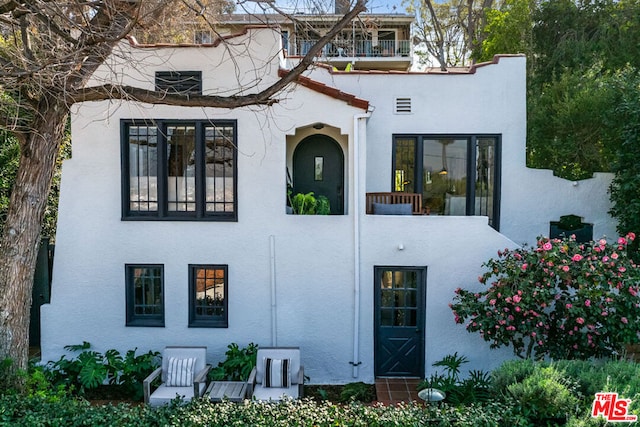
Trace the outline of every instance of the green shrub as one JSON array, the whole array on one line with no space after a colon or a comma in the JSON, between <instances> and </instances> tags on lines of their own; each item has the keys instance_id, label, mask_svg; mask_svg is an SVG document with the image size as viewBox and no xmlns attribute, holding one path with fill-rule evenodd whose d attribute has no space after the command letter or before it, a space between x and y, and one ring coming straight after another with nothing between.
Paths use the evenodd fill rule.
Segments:
<instances>
[{"instance_id":1,"label":"green shrub","mask_svg":"<svg viewBox=\"0 0 640 427\"><path fill-rule=\"evenodd\" d=\"M539 425L547 420L562 419L567 419L569 415L574 414L579 401L576 384L553 366L544 367L537 364L535 370L522 381L507 386L507 394L512 397L517 409L528 418L533 419Z\"/></svg>"},{"instance_id":2,"label":"green shrub","mask_svg":"<svg viewBox=\"0 0 640 427\"><path fill-rule=\"evenodd\" d=\"M457 352L452 355L447 355L441 360L433 363L433 367L444 367L444 374L435 373L423 381L418 386L418 390L429 388L434 388L443 391L446 395L445 402L456 405L467 405L478 402L486 402L490 400L489 385L490 387L490 377L488 373L477 370L470 371L468 377L464 379L460 379L460 368L463 364L468 363L468 359L464 356L458 356Z\"/></svg>"},{"instance_id":3,"label":"green shrub","mask_svg":"<svg viewBox=\"0 0 640 427\"><path fill-rule=\"evenodd\" d=\"M373 401L376 397L375 393L375 389L373 389L371 384L367 384L363 382L353 382L351 383L345 384L340 394L340 402L346 403L355 401L360 402L365 402L365 403Z\"/></svg>"},{"instance_id":4,"label":"green shrub","mask_svg":"<svg viewBox=\"0 0 640 427\"><path fill-rule=\"evenodd\" d=\"M593 398L597 392L616 392L625 398L631 399L630 412L640 416L640 365L633 362L622 360L598 361L570 361L565 360L553 362L553 365L577 382L581 393L584 397L581 407L586 412L590 411Z\"/></svg>"},{"instance_id":5,"label":"green shrub","mask_svg":"<svg viewBox=\"0 0 640 427\"><path fill-rule=\"evenodd\" d=\"M484 264L488 271L478 279L489 288L480 292L457 289L452 308L456 323L464 324L469 332L479 332L481 337L490 343L491 348L511 346L516 355L523 358L586 359L593 357L610 357L622 353L626 345L638 342L637 326L640 322L640 268L627 257L627 247L635 238L632 232L625 237L621 237L613 244L608 244L604 239L586 244L576 242L574 238L556 239L540 238L535 248L506 249L498 252L498 259L491 259Z\"/></svg>"},{"instance_id":6,"label":"green shrub","mask_svg":"<svg viewBox=\"0 0 640 427\"><path fill-rule=\"evenodd\" d=\"M502 393L510 385L522 381L533 373L536 363L530 359L519 359L517 360L509 360L504 362L496 369L491 372L491 387L494 393Z\"/></svg>"},{"instance_id":7,"label":"green shrub","mask_svg":"<svg viewBox=\"0 0 640 427\"><path fill-rule=\"evenodd\" d=\"M48 363L44 371L45 375L54 387L61 386L70 391L81 395L106 383L119 389L120 394L139 401L143 396L142 383L144 379L160 365L160 353L151 351L140 355L136 355L136 350L128 350L124 357L116 350L111 349L104 354L90 350L91 344L86 341L82 344L65 346L67 350L79 353L75 359L68 359L64 355L57 361Z\"/></svg>"},{"instance_id":8,"label":"green shrub","mask_svg":"<svg viewBox=\"0 0 640 427\"><path fill-rule=\"evenodd\" d=\"M569 414L567 426L604 426L602 421L591 419L591 411L595 394L599 392L616 392L623 398L631 399L630 414L640 415L640 364L623 360L613 361L599 360L601 361L564 360L549 362L536 362L529 360L512 360L505 362L491 374L493 395L500 396L507 401L512 400L515 412L535 425L542 423L544 419Z\"/></svg>"},{"instance_id":9,"label":"green shrub","mask_svg":"<svg viewBox=\"0 0 640 427\"><path fill-rule=\"evenodd\" d=\"M443 405L400 404L396 406L370 406L357 403L336 405L329 403L316 403L307 399L269 404L247 401L242 404L227 402L213 404L205 399L197 399L184 405L170 405L159 408L152 408L146 405L132 406L122 404L118 405L91 406L86 400L74 399L52 402L41 398L10 395L0 397L0 426L23 427L39 425L48 426L100 426L113 425L121 427L173 426L204 427L255 426L309 426L326 427L349 426L424 426L489 427L522 426L505 404L491 403L466 407L454 407Z\"/></svg>"},{"instance_id":10,"label":"green shrub","mask_svg":"<svg viewBox=\"0 0 640 427\"><path fill-rule=\"evenodd\" d=\"M218 366L212 369L209 374L209 379L216 381L246 381L256 363L258 346L252 342L245 348L241 348L235 343L231 343L225 353L226 359L218 364Z\"/></svg>"}]
</instances>

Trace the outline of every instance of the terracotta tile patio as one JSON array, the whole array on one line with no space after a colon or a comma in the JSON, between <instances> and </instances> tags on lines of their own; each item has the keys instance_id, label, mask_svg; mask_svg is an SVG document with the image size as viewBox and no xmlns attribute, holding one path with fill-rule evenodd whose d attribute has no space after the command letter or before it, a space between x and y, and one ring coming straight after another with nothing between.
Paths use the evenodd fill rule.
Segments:
<instances>
[{"instance_id":1,"label":"terracotta tile patio","mask_svg":"<svg viewBox=\"0 0 640 427\"><path fill-rule=\"evenodd\" d=\"M415 401L422 402L418 397L417 385L422 381L417 378L377 378L375 382L377 401L386 405L391 405L403 402Z\"/></svg>"}]
</instances>

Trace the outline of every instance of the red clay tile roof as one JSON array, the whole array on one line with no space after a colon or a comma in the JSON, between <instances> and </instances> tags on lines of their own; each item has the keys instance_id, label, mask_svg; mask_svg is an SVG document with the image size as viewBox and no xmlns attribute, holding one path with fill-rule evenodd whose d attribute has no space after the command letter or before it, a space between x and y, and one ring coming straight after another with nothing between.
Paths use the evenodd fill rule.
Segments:
<instances>
[{"instance_id":1,"label":"red clay tile roof","mask_svg":"<svg viewBox=\"0 0 640 427\"><path fill-rule=\"evenodd\" d=\"M335 88L314 80L308 77L303 76L299 76L295 82L317 92L327 95L336 99L344 101L348 104L366 111L369 107L369 101L358 98L353 95L343 92ZM285 69L279 69L278 73L279 77L284 77L289 71Z\"/></svg>"}]
</instances>

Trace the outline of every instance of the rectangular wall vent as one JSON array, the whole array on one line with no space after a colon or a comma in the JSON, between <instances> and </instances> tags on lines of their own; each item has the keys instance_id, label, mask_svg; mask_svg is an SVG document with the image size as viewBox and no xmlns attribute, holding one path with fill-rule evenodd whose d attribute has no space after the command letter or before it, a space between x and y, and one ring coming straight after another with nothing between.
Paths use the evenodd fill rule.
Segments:
<instances>
[{"instance_id":1,"label":"rectangular wall vent","mask_svg":"<svg viewBox=\"0 0 640 427\"><path fill-rule=\"evenodd\" d=\"M184 95L188 94L197 95L202 95L202 71L159 71L155 73L155 85L157 91L166 91L170 94L179 94Z\"/></svg>"},{"instance_id":2,"label":"rectangular wall vent","mask_svg":"<svg viewBox=\"0 0 640 427\"><path fill-rule=\"evenodd\" d=\"M411 98L407 97L399 97L395 99L395 113L398 114L408 114L412 113L412 111Z\"/></svg>"}]
</instances>

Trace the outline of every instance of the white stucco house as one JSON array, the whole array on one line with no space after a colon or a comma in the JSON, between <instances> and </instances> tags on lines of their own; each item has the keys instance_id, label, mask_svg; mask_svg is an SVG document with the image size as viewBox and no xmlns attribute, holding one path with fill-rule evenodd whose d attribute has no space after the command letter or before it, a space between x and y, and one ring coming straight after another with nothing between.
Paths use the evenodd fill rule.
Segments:
<instances>
[{"instance_id":1,"label":"white stucco house","mask_svg":"<svg viewBox=\"0 0 640 427\"><path fill-rule=\"evenodd\" d=\"M574 214L593 225L594 236L615 235L615 222L607 215L609 174L574 183L555 178L550 171L526 169L525 57L500 55L492 62L450 72L336 71L319 65L288 88L274 106L231 109L155 106L132 101L85 102L72 110L73 155L63 167L51 301L41 308L42 361L56 360L65 352L63 346L89 341L97 350L159 350L168 345L207 345L211 364L222 360L228 344L299 347L310 383L372 382L376 376L424 376L433 370L432 363L455 351L470 358L469 369L492 369L511 353L492 350L482 339L454 323L449 304L457 287L477 287L482 263L504 248L532 242L562 215ZM96 74L93 84L114 81L148 89L161 88L224 95L256 92L277 79L284 63L280 34L272 28L249 28L223 43L194 46L144 46L122 43ZM291 215L287 207L288 184L296 193L313 191L330 199L332 215ZM420 206L377 205L367 213L368 193L411 193Z\"/></svg>"}]
</instances>

